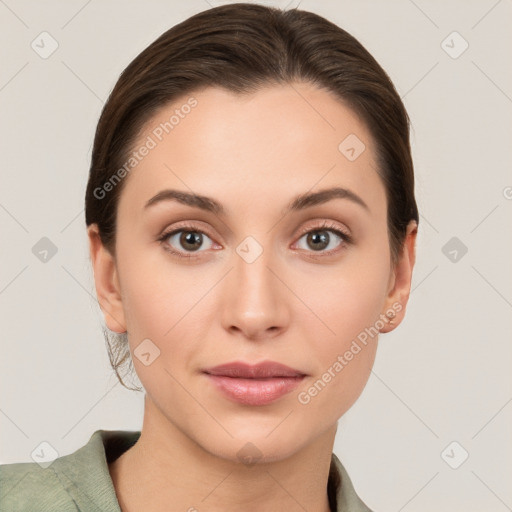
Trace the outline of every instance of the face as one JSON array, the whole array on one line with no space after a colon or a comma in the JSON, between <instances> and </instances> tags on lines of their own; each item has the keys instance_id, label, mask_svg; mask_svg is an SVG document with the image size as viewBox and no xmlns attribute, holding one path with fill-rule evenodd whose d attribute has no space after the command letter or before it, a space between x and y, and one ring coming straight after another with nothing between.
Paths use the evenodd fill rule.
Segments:
<instances>
[{"instance_id":1,"label":"face","mask_svg":"<svg viewBox=\"0 0 512 512\"><path fill-rule=\"evenodd\" d=\"M264 457L285 458L333 428L362 392L371 371L377 346L378 331L391 330L384 315L392 310L396 327L402 317L408 295L413 259L409 253L396 268L391 265L387 226L385 188L377 172L374 143L359 117L328 93L305 83L270 87L242 97L218 88L206 88L162 109L146 126L134 150L145 144L150 148L130 172L119 200L115 262L101 246L93 254L97 291L110 329L127 332L135 369L146 392L147 410L159 424L175 427L209 453L235 461L241 446L250 441ZM232 361L254 364L272 360L297 370L303 377L294 380L294 388L266 401L242 389L239 400L220 390L219 381L203 371ZM185 200L187 193L203 197L202 201ZM317 195L335 188L337 192Z\"/></svg>"}]
</instances>

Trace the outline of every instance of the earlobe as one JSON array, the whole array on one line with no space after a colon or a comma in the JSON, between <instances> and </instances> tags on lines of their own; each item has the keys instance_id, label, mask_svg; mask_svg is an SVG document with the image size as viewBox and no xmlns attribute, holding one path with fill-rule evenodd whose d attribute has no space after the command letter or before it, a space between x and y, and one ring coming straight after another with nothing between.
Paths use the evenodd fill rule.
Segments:
<instances>
[{"instance_id":1,"label":"earlobe","mask_svg":"<svg viewBox=\"0 0 512 512\"><path fill-rule=\"evenodd\" d=\"M110 330L118 333L122 333L126 332L125 316L122 304L120 286L117 273L116 263L114 257L104 246L99 235L97 224L93 224L87 229L89 241L90 256L93 269L96 292L99 304L104 316L106 325Z\"/></svg>"},{"instance_id":2,"label":"earlobe","mask_svg":"<svg viewBox=\"0 0 512 512\"><path fill-rule=\"evenodd\" d=\"M385 308L382 314L387 320L386 325L379 331L383 333L389 332L398 326L404 318L407 303L409 298L412 279L412 274L416 257L417 222L411 220L408 225L405 238L399 258L393 273L392 284L385 302Z\"/></svg>"}]
</instances>

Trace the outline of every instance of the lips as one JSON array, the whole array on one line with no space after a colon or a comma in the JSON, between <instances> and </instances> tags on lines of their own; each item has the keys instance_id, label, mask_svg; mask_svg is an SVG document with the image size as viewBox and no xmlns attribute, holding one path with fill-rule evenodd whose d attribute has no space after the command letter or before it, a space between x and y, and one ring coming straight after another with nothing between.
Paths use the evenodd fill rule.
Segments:
<instances>
[{"instance_id":1,"label":"lips","mask_svg":"<svg viewBox=\"0 0 512 512\"><path fill-rule=\"evenodd\" d=\"M204 370L207 377L226 398L245 405L258 406L269 404L289 393L299 385L306 375L300 371L276 362L269 361L253 365L240 362L229 363Z\"/></svg>"},{"instance_id":2,"label":"lips","mask_svg":"<svg viewBox=\"0 0 512 512\"><path fill-rule=\"evenodd\" d=\"M270 361L265 361L255 365L251 365L241 362L228 363L204 370L210 375L223 376L237 378L249 378L260 379L280 377L300 377L305 375L304 373L282 364Z\"/></svg>"}]
</instances>

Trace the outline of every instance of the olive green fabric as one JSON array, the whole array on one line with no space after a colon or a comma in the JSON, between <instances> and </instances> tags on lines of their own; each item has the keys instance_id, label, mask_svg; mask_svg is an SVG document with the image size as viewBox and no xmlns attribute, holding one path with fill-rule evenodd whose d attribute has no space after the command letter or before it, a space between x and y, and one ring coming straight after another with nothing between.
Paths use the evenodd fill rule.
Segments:
<instances>
[{"instance_id":1,"label":"olive green fabric","mask_svg":"<svg viewBox=\"0 0 512 512\"><path fill-rule=\"evenodd\" d=\"M37 463L20 463L0 465L0 512L121 512L107 465L136 443L141 431L119 431L97 430L92 435L88 443L71 454L57 458L45 469ZM332 453L331 470L329 485L333 485L338 476L341 483L336 492L336 512L371 512L356 494L349 477L336 455Z\"/></svg>"}]
</instances>

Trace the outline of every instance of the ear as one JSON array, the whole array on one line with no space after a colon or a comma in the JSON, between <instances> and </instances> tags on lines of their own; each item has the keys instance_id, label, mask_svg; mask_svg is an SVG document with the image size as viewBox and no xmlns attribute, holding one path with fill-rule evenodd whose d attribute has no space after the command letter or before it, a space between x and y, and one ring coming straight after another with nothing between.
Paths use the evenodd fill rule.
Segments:
<instances>
[{"instance_id":1,"label":"ear","mask_svg":"<svg viewBox=\"0 0 512 512\"><path fill-rule=\"evenodd\" d=\"M99 235L97 224L92 224L87 230L89 241L90 255L93 268L96 291L100 307L104 315L106 325L112 331L120 333L126 332L126 328L125 317L121 297L121 292L118 278L116 264L114 257L104 246Z\"/></svg>"},{"instance_id":2,"label":"ear","mask_svg":"<svg viewBox=\"0 0 512 512\"><path fill-rule=\"evenodd\" d=\"M400 324L404 317L407 303L409 298L412 278L412 273L415 262L416 252L417 222L411 220L407 226L406 235L399 258L391 274L388 295L387 295L381 317L386 319L385 326L379 331L382 333L390 332ZM393 321L393 325L389 323L389 320Z\"/></svg>"}]
</instances>

